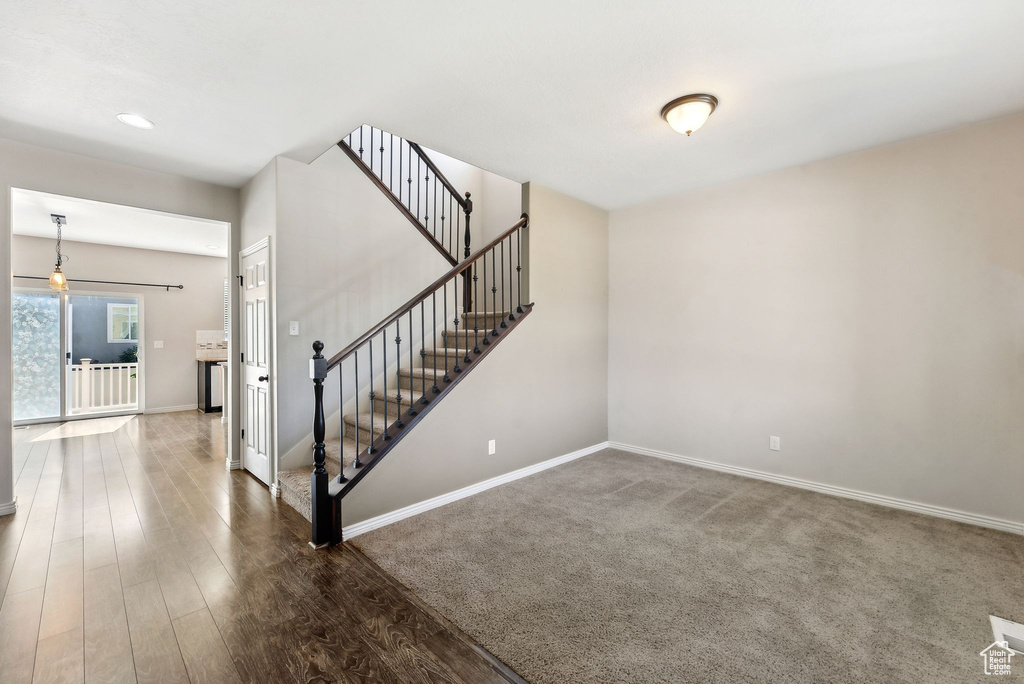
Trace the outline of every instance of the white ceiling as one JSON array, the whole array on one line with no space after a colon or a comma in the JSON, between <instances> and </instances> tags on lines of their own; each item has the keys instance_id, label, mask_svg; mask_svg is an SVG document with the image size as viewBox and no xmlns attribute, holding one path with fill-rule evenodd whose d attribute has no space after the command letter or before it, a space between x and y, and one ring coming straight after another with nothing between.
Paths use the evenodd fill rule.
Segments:
<instances>
[{"instance_id":1,"label":"white ceiling","mask_svg":"<svg viewBox=\"0 0 1024 684\"><path fill-rule=\"evenodd\" d=\"M67 222L61 231L64 240L165 251L180 252L227 258L229 225L223 222L101 202L20 189L12 189L12 233L56 240L56 226L51 219L51 214L65 215Z\"/></svg>"},{"instance_id":2,"label":"white ceiling","mask_svg":"<svg viewBox=\"0 0 1024 684\"><path fill-rule=\"evenodd\" d=\"M278 153L308 159L365 121L518 181L534 180L607 208L851 151L1024 109L1024 3L1019 0L787 0L781 3L746 0L520 0L500 3L466 0L369 2L250 0L90 0L5 0L0 28L0 135L238 186ZM658 116L664 102L689 92L711 92L722 103L707 125L690 139L675 134ZM132 130L114 119L123 110L155 120L155 131Z\"/></svg>"}]
</instances>

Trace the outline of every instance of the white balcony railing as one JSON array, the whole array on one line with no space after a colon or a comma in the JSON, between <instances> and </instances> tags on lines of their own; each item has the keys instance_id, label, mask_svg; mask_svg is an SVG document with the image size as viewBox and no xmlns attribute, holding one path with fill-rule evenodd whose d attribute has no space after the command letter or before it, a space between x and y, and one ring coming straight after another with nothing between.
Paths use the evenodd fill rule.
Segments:
<instances>
[{"instance_id":1,"label":"white balcony railing","mask_svg":"<svg viewBox=\"0 0 1024 684\"><path fill-rule=\"evenodd\" d=\"M70 414L79 414L100 412L133 410L138 408L138 363L96 364L90 359L82 358L80 364L70 365Z\"/></svg>"}]
</instances>

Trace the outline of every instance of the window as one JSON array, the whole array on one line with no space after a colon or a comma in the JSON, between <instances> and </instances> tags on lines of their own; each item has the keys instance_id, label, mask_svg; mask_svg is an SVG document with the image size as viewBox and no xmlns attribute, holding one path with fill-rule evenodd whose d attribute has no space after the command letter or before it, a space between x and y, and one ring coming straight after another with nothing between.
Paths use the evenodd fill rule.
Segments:
<instances>
[{"instance_id":1,"label":"window","mask_svg":"<svg viewBox=\"0 0 1024 684\"><path fill-rule=\"evenodd\" d=\"M117 343L138 342L138 304L129 304L107 303L107 329L108 343Z\"/></svg>"}]
</instances>

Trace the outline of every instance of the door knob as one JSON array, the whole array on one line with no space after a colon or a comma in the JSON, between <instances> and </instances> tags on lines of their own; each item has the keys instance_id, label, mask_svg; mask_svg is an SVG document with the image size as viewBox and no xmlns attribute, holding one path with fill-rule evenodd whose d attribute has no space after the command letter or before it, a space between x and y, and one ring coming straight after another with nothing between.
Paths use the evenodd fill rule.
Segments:
<instances>
[{"instance_id":1,"label":"door knob","mask_svg":"<svg viewBox=\"0 0 1024 684\"><path fill-rule=\"evenodd\" d=\"M269 375L262 375L264 376L259 376L258 381L261 382L265 382L269 380Z\"/></svg>"}]
</instances>

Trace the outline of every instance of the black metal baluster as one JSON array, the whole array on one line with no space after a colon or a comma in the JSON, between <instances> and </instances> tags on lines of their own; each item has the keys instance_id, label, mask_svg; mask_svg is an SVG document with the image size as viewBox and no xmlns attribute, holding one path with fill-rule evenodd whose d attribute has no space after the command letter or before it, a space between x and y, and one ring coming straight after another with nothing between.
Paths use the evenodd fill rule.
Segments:
<instances>
[{"instance_id":1,"label":"black metal baluster","mask_svg":"<svg viewBox=\"0 0 1024 684\"><path fill-rule=\"evenodd\" d=\"M430 209L429 198L429 166L425 173L424 178L423 194L427 196L424 197L425 227L430 231L429 214Z\"/></svg>"},{"instance_id":2,"label":"black metal baluster","mask_svg":"<svg viewBox=\"0 0 1024 684\"><path fill-rule=\"evenodd\" d=\"M432 325L433 353L433 382L432 391L436 394L440 392L437 382L437 347L436 324L436 289L432 294Z\"/></svg>"},{"instance_id":3,"label":"black metal baluster","mask_svg":"<svg viewBox=\"0 0 1024 684\"><path fill-rule=\"evenodd\" d=\"M380 165L379 167L381 180L383 180L384 164L384 149L385 151L384 142L384 132L381 128L380 133L380 146L379 150L380 154Z\"/></svg>"},{"instance_id":4,"label":"black metal baluster","mask_svg":"<svg viewBox=\"0 0 1024 684\"><path fill-rule=\"evenodd\" d=\"M409 314L409 349L410 373L414 368L414 357L413 344L414 340L413 331L413 311L410 307ZM410 380L409 399L410 403L409 408L409 415L412 416L417 414L414 408L413 399L413 390L414 386L413 377L410 375ZM401 405L399 404L399 412L401 409Z\"/></svg>"},{"instance_id":5,"label":"black metal baluster","mask_svg":"<svg viewBox=\"0 0 1024 684\"><path fill-rule=\"evenodd\" d=\"M375 435L374 428L374 416L375 412L374 401L374 383L373 360L373 346L371 337L368 344L369 352L370 391L368 395L370 414L370 435L368 439L368 454L372 454L376 451L373 445ZM357 430L359 430L358 419L357 413Z\"/></svg>"},{"instance_id":6,"label":"black metal baluster","mask_svg":"<svg viewBox=\"0 0 1024 684\"><path fill-rule=\"evenodd\" d=\"M391 425L388 421L388 401L392 398L387 395L387 325L381 331L381 349L384 353L384 364L381 368L381 378L384 382L384 433L382 436L385 442L392 437L388 431ZM369 416L372 422L377 410L376 394L375 392L370 401L370 407L374 412ZM377 436L373 431L373 424L371 421L370 428L370 438L373 439ZM372 381L369 386L374 386Z\"/></svg>"},{"instance_id":7,"label":"black metal baluster","mask_svg":"<svg viewBox=\"0 0 1024 684\"><path fill-rule=\"evenodd\" d=\"M483 265L483 277L484 299L482 303L482 308L486 310L486 301L487 265L486 253L481 258ZM478 325L481 313L481 301L478 299L476 303L476 309L475 316ZM483 344L486 346L491 344L488 334L485 331L483 339Z\"/></svg>"},{"instance_id":8,"label":"black metal baluster","mask_svg":"<svg viewBox=\"0 0 1024 684\"><path fill-rule=\"evenodd\" d=\"M512 238L511 234L508 238L509 243L508 260L509 270L508 293L508 307L509 313L508 317L509 321L514 321L515 317L512 311L512 299L513 295L512 290L512 258L513 254L512 245Z\"/></svg>"},{"instance_id":9,"label":"black metal baluster","mask_svg":"<svg viewBox=\"0 0 1024 684\"><path fill-rule=\"evenodd\" d=\"M522 227L516 231L517 251L517 264L516 268L517 282L517 288L518 292L517 299L517 312L521 314L523 313L522 304L521 281L521 234L523 229ZM522 218L525 218L525 213Z\"/></svg>"},{"instance_id":10,"label":"black metal baluster","mask_svg":"<svg viewBox=\"0 0 1024 684\"><path fill-rule=\"evenodd\" d=\"M364 127L362 124L360 127L360 145L358 151L360 156L360 160L362 160L364 150L363 143L363 131Z\"/></svg>"},{"instance_id":11,"label":"black metal baluster","mask_svg":"<svg viewBox=\"0 0 1024 684\"><path fill-rule=\"evenodd\" d=\"M355 415L355 432L356 454L354 462L354 467L358 467L360 452L361 454L360 443L359 414L359 386L358 357L358 348L354 352L354 367Z\"/></svg>"},{"instance_id":12,"label":"black metal baluster","mask_svg":"<svg viewBox=\"0 0 1024 684\"><path fill-rule=\"evenodd\" d=\"M478 265L476 260L471 266L473 274L472 278L473 282L473 299L475 303L479 303ZM480 347L479 324L478 314L474 314L474 353L479 354L481 353Z\"/></svg>"},{"instance_id":13,"label":"black metal baluster","mask_svg":"<svg viewBox=\"0 0 1024 684\"><path fill-rule=\"evenodd\" d=\"M453 372L460 373L462 369L459 364L459 326L460 322L459 313L459 291L460 287L459 278L457 274L453 281L454 319L454 330L455 352L454 357L455 363L453 367Z\"/></svg>"},{"instance_id":14,"label":"black metal baluster","mask_svg":"<svg viewBox=\"0 0 1024 684\"><path fill-rule=\"evenodd\" d=\"M501 307L502 319L500 325L501 328L506 328L507 326L504 313L505 309L505 284L504 277L505 273L504 268L504 239L499 243L501 254L501 291L502 295L501 302Z\"/></svg>"},{"instance_id":15,"label":"black metal baluster","mask_svg":"<svg viewBox=\"0 0 1024 684\"><path fill-rule=\"evenodd\" d=\"M373 141L374 127L370 126L370 139L369 143L370 149L369 160L370 158L370 165L369 163L371 174L373 171L374 154L372 154L373 150Z\"/></svg>"},{"instance_id":16,"label":"black metal baluster","mask_svg":"<svg viewBox=\"0 0 1024 684\"><path fill-rule=\"evenodd\" d=\"M393 181L394 176L393 171L394 149L394 134L390 134L390 143L388 151L389 161L389 182L388 186L392 193L394 192Z\"/></svg>"},{"instance_id":17,"label":"black metal baluster","mask_svg":"<svg viewBox=\"0 0 1024 684\"><path fill-rule=\"evenodd\" d=\"M443 324L445 339L444 348L443 346L445 363L445 373L442 380L446 383L451 382L448 369L447 338L447 324L448 320L447 315L447 280L443 286ZM435 349L435 363L436 361L436 347Z\"/></svg>"},{"instance_id":18,"label":"black metal baluster","mask_svg":"<svg viewBox=\"0 0 1024 684\"><path fill-rule=\"evenodd\" d=\"M458 277L462 279L463 293L463 322L465 338L465 354L463 360L464 363L468 364L473 360L470 356L470 341L468 319L469 312L468 309L469 306L468 299L471 293L469 275L469 271L463 270Z\"/></svg>"},{"instance_id":19,"label":"black metal baluster","mask_svg":"<svg viewBox=\"0 0 1024 684\"><path fill-rule=\"evenodd\" d=\"M422 374L421 372L421 398L420 403L425 404L429 403L426 390L425 381L425 358L426 354L425 339L425 300L421 300L420 304L421 314L421 348L420 353ZM410 385L412 385L414 379L410 375Z\"/></svg>"},{"instance_id":20,"label":"black metal baluster","mask_svg":"<svg viewBox=\"0 0 1024 684\"><path fill-rule=\"evenodd\" d=\"M344 400L343 363L338 364L339 384L339 452L340 472L337 481L340 484L348 480L344 475L344 438L345 434L344 417ZM354 465L358 468L358 455L357 453Z\"/></svg>"},{"instance_id":21,"label":"black metal baluster","mask_svg":"<svg viewBox=\"0 0 1024 684\"><path fill-rule=\"evenodd\" d=\"M412 150L411 145L409 145L407 171L408 169L409 177L407 180L407 184L408 188L407 193L407 202L406 207L411 211L412 206L411 199L411 189L412 177L411 179L412 172L411 165Z\"/></svg>"},{"instance_id":22,"label":"black metal baluster","mask_svg":"<svg viewBox=\"0 0 1024 684\"><path fill-rule=\"evenodd\" d=\"M396 376L398 379L398 386L396 398L397 414L396 421L394 425L399 428L404 426L401 415L402 398L401 389L401 339L400 335L401 331L400 318L396 324L396 335L395 339L396 349ZM410 379L410 386L412 386L412 382Z\"/></svg>"},{"instance_id":23,"label":"black metal baluster","mask_svg":"<svg viewBox=\"0 0 1024 684\"><path fill-rule=\"evenodd\" d=\"M441 203L441 244L444 248L445 230L445 221L446 217L444 207L444 194L445 190L442 186ZM435 178L435 201L436 199L436 190L437 192L436 176Z\"/></svg>"},{"instance_id":24,"label":"black metal baluster","mask_svg":"<svg viewBox=\"0 0 1024 684\"><path fill-rule=\"evenodd\" d=\"M344 438L345 434L344 423L344 399L343 364L339 364L338 368L339 384L339 451L340 473L337 481L340 483L344 481L344 469L345 465L344 452Z\"/></svg>"},{"instance_id":25,"label":"black metal baluster","mask_svg":"<svg viewBox=\"0 0 1024 684\"><path fill-rule=\"evenodd\" d=\"M491 334L494 337L498 336L497 325L497 302L496 298L497 288L497 271L495 257L496 259L496 249L492 247L491 251L492 259L492 322L493 328Z\"/></svg>"},{"instance_id":26,"label":"black metal baluster","mask_svg":"<svg viewBox=\"0 0 1024 684\"><path fill-rule=\"evenodd\" d=\"M421 158L417 154L417 174L416 172L417 181L416 214L418 220L420 216L420 195L418 183L419 174L421 169ZM410 179L410 185L411 183L411 177Z\"/></svg>"}]
</instances>

